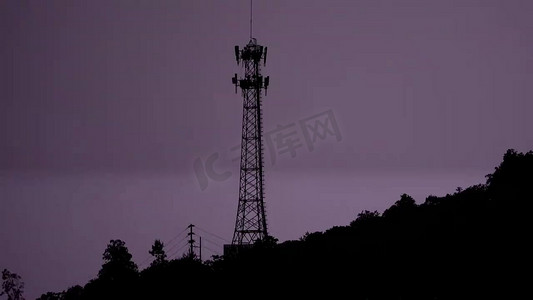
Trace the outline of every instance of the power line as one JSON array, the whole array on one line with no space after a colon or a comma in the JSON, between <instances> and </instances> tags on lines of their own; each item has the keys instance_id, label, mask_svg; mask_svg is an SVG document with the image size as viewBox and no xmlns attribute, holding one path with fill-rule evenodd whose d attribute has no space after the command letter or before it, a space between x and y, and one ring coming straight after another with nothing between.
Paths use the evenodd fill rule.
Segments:
<instances>
[{"instance_id":1,"label":"power line","mask_svg":"<svg viewBox=\"0 0 533 300\"><path fill-rule=\"evenodd\" d=\"M187 244L185 244L183 245L174 252L173 253L168 255L169 259L170 259L180 252L181 250L187 246L189 245Z\"/></svg>"},{"instance_id":2,"label":"power line","mask_svg":"<svg viewBox=\"0 0 533 300\"><path fill-rule=\"evenodd\" d=\"M184 233L187 231L188 227L187 227L184 229L176 235L169 240L167 242L163 243L163 245L167 253L173 249L181 243L187 237L186 235L183 237L175 244L169 248L168 248L172 243L173 242ZM142 267L146 265L152 258L151 254L150 256L149 254L139 265L139 267Z\"/></svg>"},{"instance_id":3,"label":"power line","mask_svg":"<svg viewBox=\"0 0 533 300\"><path fill-rule=\"evenodd\" d=\"M168 245L170 244L164 244L164 248L168 248L166 249L174 247L184 241L188 238L187 235L184 235L182 238L177 241L174 245L170 246Z\"/></svg>"},{"instance_id":4,"label":"power line","mask_svg":"<svg viewBox=\"0 0 533 300\"><path fill-rule=\"evenodd\" d=\"M165 245L167 245L171 243L176 239L182 234L185 233L188 228L187 227L179 233L170 240L165 243Z\"/></svg>"},{"instance_id":5,"label":"power line","mask_svg":"<svg viewBox=\"0 0 533 300\"><path fill-rule=\"evenodd\" d=\"M208 242L217 246L221 248L223 248L223 246L218 243L215 242L211 240L204 237L204 240L208 241Z\"/></svg>"},{"instance_id":6,"label":"power line","mask_svg":"<svg viewBox=\"0 0 533 300\"><path fill-rule=\"evenodd\" d=\"M196 228L205 233L215 237L221 240L226 243L231 243L228 240L216 234L210 232L204 229L197 226L195 226Z\"/></svg>"},{"instance_id":7,"label":"power line","mask_svg":"<svg viewBox=\"0 0 533 300\"><path fill-rule=\"evenodd\" d=\"M170 252L182 243L186 238L187 237L183 237L180 241L172 246L168 248L169 247L164 246L165 252L168 253ZM142 267L146 265L153 258L150 254L140 265L139 263L139 267ZM182 245L178 250L183 248L183 247L187 245L187 243L186 243Z\"/></svg>"},{"instance_id":8,"label":"power line","mask_svg":"<svg viewBox=\"0 0 533 300\"><path fill-rule=\"evenodd\" d=\"M174 249L178 246L184 241L186 240L187 236L184 237L179 241L177 243L170 247L164 247L166 252L169 252Z\"/></svg>"},{"instance_id":9,"label":"power line","mask_svg":"<svg viewBox=\"0 0 533 300\"><path fill-rule=\"evenodd\" d=\"M143 267L151 258L152 257L148 257L139 264L139 267Z\"/></svg>"},{"instance_id":10,"label":"power line","mask_svg":"<svg viewBox=\"0 0 533 300\"><path fill-rule=\"evenodd\" d=\"M176 259L178 258L179 254L184 247L180 247L182 248L178 249L169 255L167 256L169 260Z\"/></svg>"},{"instance_id":11,"label":"power line","mask_svg":"<svg viewBox=\"0 0 533 300\"><path fill-rule=\"evenodd\" d=\"M185 235L184 234L187 230L191 231L192 227L193 226L189 225L163 245L168 258L171 259L177 255L187 246L191 247L193 245L193 252L195 248L199 247L191 244L192 237L191 232ZM223 243L230 243L228 240L216 234L210 232L200 227L193 225L196 229L207 235L211 236L219 240ZM218 247L223 248L223 246L220 242L216 242L209 238L202 236L201 238L205 241ZM211 253L215 254L220 255L221 251L217 251L205 246L205 242L201 247L208 249ZM153 257L149 256L138 265L141 267L145 266ZM191 249L188 250L190 256L190 252L191 254Z\"/></svg>"}]
</instances>

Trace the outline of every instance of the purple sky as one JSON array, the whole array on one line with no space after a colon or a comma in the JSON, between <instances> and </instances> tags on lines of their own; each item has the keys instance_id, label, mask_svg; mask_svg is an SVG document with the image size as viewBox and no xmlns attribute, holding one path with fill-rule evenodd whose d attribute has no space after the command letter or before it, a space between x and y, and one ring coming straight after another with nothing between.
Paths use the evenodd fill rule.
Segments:
<instances>
[{"instance_id":1,"label":"purple sky","mask_svg":"<svg viewBox=\"0 0 533 300\"><path fill-rule=\"evenodd\" d=\"M230 241L233 232L238 190L238 165L230 148L240 142L242 100L231 84L232 74L238 71L232 47L248 43L249 1L10 1L0 1L0 240L0 267L20 274L26 283L26 297L34 298L47 291L58 291L96 276L106 244L111 238L123 238L138 264L144 262L155 237L168 242L191 222ZM317 142L312 152L303 143L294 156L279 153L273 166L271 153L266 153L266 203L270 233L282 240L297 239L307 231L324 230L332 226L348 224L361 209L384 210L406 192L420 203L430 194L440 195L483 181L510 147L524 152L533 148L533 18L533 2L501 0L399 1L271 1L254 1L254 36L270 49L264 75L271 75L270 88L264 102L264 129L270 131L331 109L343 139L337 142L332 135ZM193 165L198 158L203 164L214 153L221 154L214 167L218 173L232 172L226 180L211 180L202 190ZM220 246L205 240L204 257L222 251ZM208 234L206 239L223 244Z\"/></svg>"}]
</instances>

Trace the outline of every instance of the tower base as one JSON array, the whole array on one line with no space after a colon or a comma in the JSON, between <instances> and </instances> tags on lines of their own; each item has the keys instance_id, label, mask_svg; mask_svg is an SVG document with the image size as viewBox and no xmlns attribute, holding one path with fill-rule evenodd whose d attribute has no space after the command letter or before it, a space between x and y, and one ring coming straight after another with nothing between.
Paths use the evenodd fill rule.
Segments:
<instances>
[{"instance_id":1,"label":"tower base","mask_svg":"<svg viewBox=\"0 0 533 300\"><path fill-rule=\"evenodd\" d=\"M223 254L225 258L229 258L237 256L237 254L248 250L252 248L253 244L244 244L240 245L232 244L225 244Z\"/></svg>"}]
</instances>

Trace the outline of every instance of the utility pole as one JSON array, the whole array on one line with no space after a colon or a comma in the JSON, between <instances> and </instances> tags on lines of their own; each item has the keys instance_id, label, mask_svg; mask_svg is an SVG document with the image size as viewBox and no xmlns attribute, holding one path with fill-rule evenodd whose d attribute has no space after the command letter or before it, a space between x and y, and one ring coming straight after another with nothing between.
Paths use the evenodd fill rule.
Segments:
<instances>
[{"instance_id":1,"label":"utility pole","mask_svg":"<svg viewBox=\"0 0 533 300\"><path fill-rule=\"evenodd\" d=\"M194 245L195 241L193 238L194 232L193 234L193 229L194 225L192 224L191 224L186 228L189 228L189 234L188 232L189 239L188 244L189 242L189 248L188 257L190 258L194 258L195 254L194 253Z\"/></svg>"}]
</instances>

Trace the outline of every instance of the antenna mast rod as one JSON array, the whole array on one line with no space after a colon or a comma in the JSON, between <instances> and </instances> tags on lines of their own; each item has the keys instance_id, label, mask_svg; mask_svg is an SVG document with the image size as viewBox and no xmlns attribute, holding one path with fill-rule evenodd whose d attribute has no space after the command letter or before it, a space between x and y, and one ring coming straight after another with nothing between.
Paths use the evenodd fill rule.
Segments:
<instances>
[{"instance_id":1,"label":"antenna mast rod","mask_svg":"<svg viewBox=\"0 0 533 300\"><path fill-rule=\"evenodd\" d=\"M253 10L253 0L250 0L250 39L252 39L252 28L253 28L252 26L253 22L252 24Z\"/></svg>"}]
</instances>

